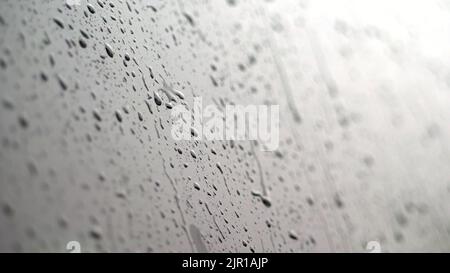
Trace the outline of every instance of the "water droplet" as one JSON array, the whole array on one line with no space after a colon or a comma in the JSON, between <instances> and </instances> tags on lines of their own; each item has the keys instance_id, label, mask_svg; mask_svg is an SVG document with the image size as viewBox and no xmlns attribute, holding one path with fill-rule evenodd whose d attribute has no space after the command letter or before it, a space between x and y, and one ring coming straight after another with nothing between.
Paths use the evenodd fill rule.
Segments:
<instances>
[{"instance_id":1,"label":"water droplet","mask_svg":"<svg viewBox=\"0 0 450 273\"><path fill-rule=\"evenodd\" d=\"M298 240L298 236L296 232L294 230L290 230L288 233L289 237L294 240Z\"/></svg>"},{"instance_id":2,"label":"water droplet","mask_svg":"<svg viewBox=\"0 0 450 273\"><path fill-rule=\"evenodd\" d=\"M87 4L87 7L90 13L95 14L95 10L93 6L91 4Z\"/></svg>"},{"instance_id":3,"label":"water droplet","mask_svg":"<svg viewBox=\"0 0 450 273\"><path fill-rule=\"evenodd\" d=\"M85 40L81 38L79 40L79 44L82 48L86 48L87 46L87 44Z\"/></svg>"},{"instance_id":4,"label":"water droplet","mask_svg":"<svg viewBox=\"0 0 450 273\"><path fill-rule=\"evenodd\" d=\"M154 92L154 99L155 103L159 106L162 104L162 100L160 96L157 92Z\"/></svg>"},{"instance_id":5,"label":"water droplet","mask_svg":"<svg viewBox=\"0 0 450 273\"><path fill-rule=\"evenodd\" d=\"M118 121L121 122L122 122L123 119L122 118L121 114L117 109L115 112L115 116Z\"/></svg>"},{"instance_id":6,"label":"water droplet","mask_svg":"<svg viewBox=\"0 0 450 273\"><path fill-rule=\"evenodd\" d=\"M114 56L114 52L111 46L107 43L105 43L105 48L108 55L108 56L112 58Z\"/></svg>"},{"instance_id":7,"label":"water droplet","mask_svg":"<svg viewBox=\"0 0 450 273\"><path fill-rule=\"evenodd\" d=\"M59 18L53 18L53 20L60 28L64 29L64 22Z\"/></svg>"}]
</instances>

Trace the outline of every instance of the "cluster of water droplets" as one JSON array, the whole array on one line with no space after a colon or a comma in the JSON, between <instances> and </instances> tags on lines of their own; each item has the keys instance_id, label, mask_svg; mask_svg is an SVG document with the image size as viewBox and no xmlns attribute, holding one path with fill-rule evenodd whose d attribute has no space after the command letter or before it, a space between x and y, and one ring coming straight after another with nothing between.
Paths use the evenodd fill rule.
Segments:
<instances>
[{"instance_id":1,"label":"cluster of water droplets","mask_svg":"<svg viewBox=\"0 0 450 273\"><path fill-rule=\"evenodd\" d=\"M343 139L350 138L353 124L358 123L358 115L348 111L338 100L339 92L328 78L317 80L319 72L310 67L305 67L303 87L292 87L287 82L289 77L283 64L282 55L272 43L287 34L279 13L268 15L277 1L218 1L214 3L194 3L189 1L81 0L79 5L66 4L61 1L11 1L0 3L0 128L1 145L0 152L0 250L37 251L65 251L65 242L77 240L86 251L248 251L257 252L340 250L351 248L346 231L351 224L351 216L346 210L345 198L331 180L341 173L332 173L333 166L321 164L336 150L335 140L323 137L324 120L305 118L294 102L300 98L307 100L325 87L335 108L338 127L329 134ZM281 104L280 148L275 152L261 152L257 141L174 141L171 135L171 109L180 104L190 111L196 95L221 109L230 104ZM359 174L369 173L377 162L369 153L358 157ZM426 213L426 206L413 203L410 210ZM293 8L303 13L307 1L302 1ZM406 216L398 214L400 226L406 226ZM402 232L396 231L396 241L403 240ZM192 136L199 134L193 127Z\"/></svg>"}]
</instances>

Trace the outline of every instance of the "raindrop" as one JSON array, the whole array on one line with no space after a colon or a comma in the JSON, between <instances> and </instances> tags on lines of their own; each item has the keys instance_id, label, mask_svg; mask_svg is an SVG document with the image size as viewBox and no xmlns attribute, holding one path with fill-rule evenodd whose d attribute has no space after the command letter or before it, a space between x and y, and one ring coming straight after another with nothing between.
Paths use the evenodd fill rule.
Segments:
<instances>
[{"instance_id":1,"label":"raindrop","mask_svg":"<svg viewBox=\"0 0 450 273\"><path fill-rule=\"evenodd\" d=\"M121 122L123 121L121 120L123 120L121 115L119 111L117 109L115 112L115 116L118 121Z\"/></svg>"},{"instance_id":2,"label":"raindrop","mask_svg":"<svg viewBox=\"0 0 450 273\"><path fill-rule=\"evenodd\" d=\"M294 240L298 240L298 236L296 232L294 230L290 230L288 234L291 239Z\"/></svg>"},{"instance_id":3,"label":"raindrop","mask_svg":"<svg viewBox=\"0 0 450 273\"><path fill-rule=\"evenodd\" d=\"M62 20L58 18L53 18L53 20L60 28L64 29L64 24Z\"/></svg>"},{"instance_id":4,"label":"raindrop","mask_svg":"<svg viewBox=\"0 0 450 273\"><path fill-rule=\"evenodd\" d=\"M108 56L112 58L114 56L114 52L111 46L107 43L105 43L105 48L108 55Z\"/></svg>"},{"instance_id":5,"label":"raindrop","mask_svg":"<svg viewBox=\"0 0 450 273\"><path fill-rule=\"evenodd\" d=\"M93 6L91 4L87 4L87 7L90 13L95 14L95 10Z\"/></svg>"}]
</instances>

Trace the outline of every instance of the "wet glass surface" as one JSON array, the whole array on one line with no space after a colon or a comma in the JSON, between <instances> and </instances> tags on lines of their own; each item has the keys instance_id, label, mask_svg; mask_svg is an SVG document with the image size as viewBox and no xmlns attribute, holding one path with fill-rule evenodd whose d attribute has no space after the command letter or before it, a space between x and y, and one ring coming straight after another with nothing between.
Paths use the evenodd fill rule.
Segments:
<instances>
[{"instance_id":1,"label":"wet glass surface","mask_svg":"<svg viewBox=\"0 0 450 273\"><path fill-rule=\"evenodd\" d=\"M335 252L366 252L367 242L378 241L383 251L450 251L450 245L450 65L450 3L446 1L250 1L74 0L62 1L2 0L0 7L0 251L67 252L67 242L78 241L83 252ZM258 141L202 140L178 141L173 139L171 109L181 104L192 112L194 97L202 97L204 103L223 109L225 105L280 105L279 148L275 151L261 151Z\"/></svg>"}]
</instances>

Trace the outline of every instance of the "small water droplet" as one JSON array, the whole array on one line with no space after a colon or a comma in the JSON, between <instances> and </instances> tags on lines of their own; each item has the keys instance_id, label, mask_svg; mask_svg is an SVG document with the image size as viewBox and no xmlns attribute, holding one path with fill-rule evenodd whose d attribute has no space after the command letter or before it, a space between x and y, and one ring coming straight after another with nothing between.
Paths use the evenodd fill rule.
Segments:
<instances>
[{"instance_id":1,"label":"small water droplet","mask_svg":"<svg viewBox=\"0 0 450 273\"><path fill-rule=\"evenodd\" d=\"M91 4L87 4L87 7L90 13L95 14L95 10L93 6Z\"/></svg>"},{"instance_id":2,"label":"small water droplet","mask_svg":"<svg viewBox=\"0 0 450 273\"><path fill-rule=\"evenodd\" d=\"M105 43L105 48L108 55L108 56L112 58L114 56L114 52L111 46L107 43Z\"/></svg>"}]
</instances>

